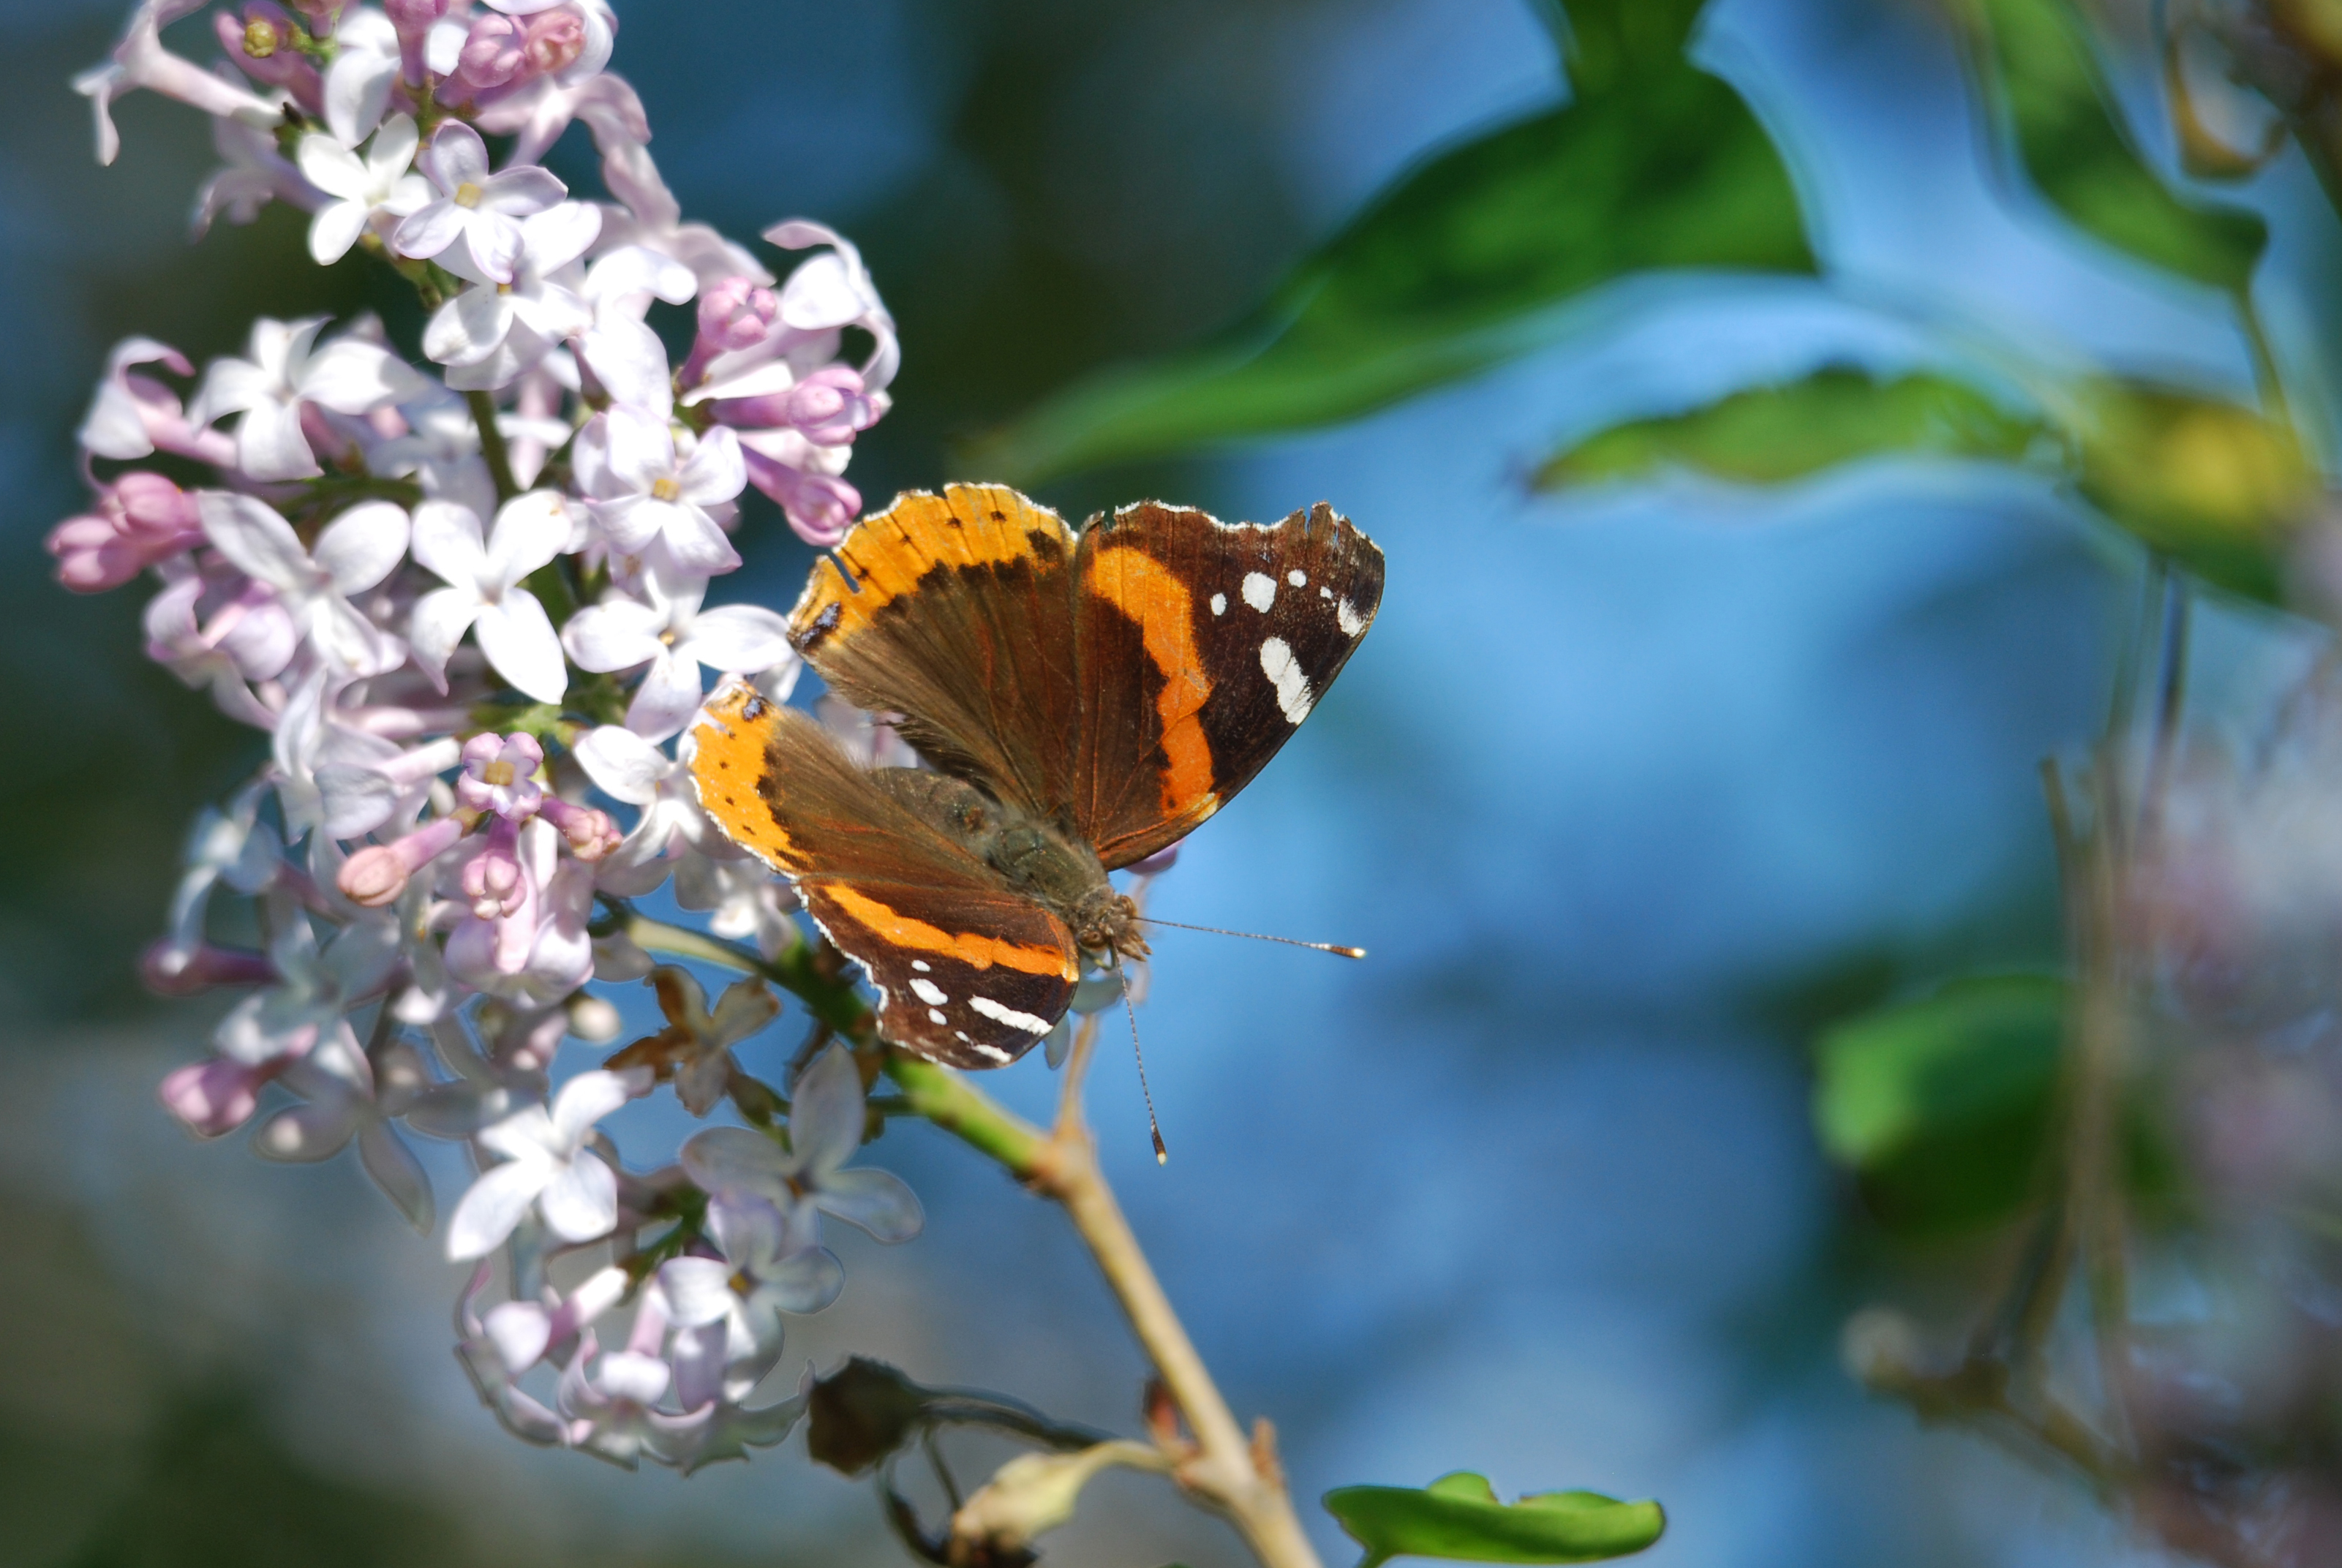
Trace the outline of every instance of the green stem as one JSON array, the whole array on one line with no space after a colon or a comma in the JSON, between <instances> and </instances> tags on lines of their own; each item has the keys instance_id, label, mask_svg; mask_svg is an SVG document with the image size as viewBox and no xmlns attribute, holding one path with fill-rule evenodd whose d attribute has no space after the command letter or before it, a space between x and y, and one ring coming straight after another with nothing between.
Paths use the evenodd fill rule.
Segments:
<instances>
[{"instance_id":1,"label":"green stem","mask_svg":"<svg viewBox=\"0 0 2342 1568\"><path fill-rule=\"evenodd\" d=\"M499 504L521 493L511 468L508 448L497 423L496 410L491 394L481 390L473 390L464 394L477 429L483 456L487 464Z\"/></svg>"}]
</instances>

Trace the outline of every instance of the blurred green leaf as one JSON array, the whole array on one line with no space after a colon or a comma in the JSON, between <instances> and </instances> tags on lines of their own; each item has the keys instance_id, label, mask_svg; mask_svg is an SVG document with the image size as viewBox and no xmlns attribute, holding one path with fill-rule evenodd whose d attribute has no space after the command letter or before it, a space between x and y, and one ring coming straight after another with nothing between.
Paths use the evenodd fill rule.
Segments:
<instances>
[{"instance_id":1,"label":"blurred green leaf","mask_svg":"<svg viewBox=\"0 0 2342 1568\"><path fill-rule=\"evenodd\" d=\"M2017 461L2045 433L2039 417L2007 411L1966 383L1933 374L1914 374L1882 382L1859 368L1828 365L1793 384L1744 390L1690 413L1615 426L1550 457L1536 471L1531 483L1544 490L1641 476L1666 466L1678 465L1738 483L1768 484L1797 480L1847 461L1887 452Z\"/></svg>"},{"instance_id":2,"label":"blurred green leaf","mask_svg":"<svg viewBox=\"0 0 2342 1568\"><path fill-rule=\"evenodd\" d=\"M1817 1041L1814 1113L1819 1142L1831 1158L1860 1174L1870 1205L1890 1224L1917 1231L1953 1228L2000 1219L2028 1197L2047 1124L2062 1047L2064 983L2044 975L1999 975L1956 979L1926 998L1888 1007L1838 1024Z\"/></svg>"},{"instance_id":3,"label":"blurred green leaf","mask_svg":"<svg viewBox=\"0 0 2342 1568\"><path fill-rule=\"evenodd\" d=\"M1343 1487L1325 1494L1324 1504L1367 1553L1362 1568L1403 1555L1516 1563L1577 1563L1617 1557L1643 1550L1657 1540L1665 1528L1664 1512L1656 1502L1621 1502L1596 1493L1578 1491L1530 1494L1511 1504L1501 1503L1485 1476L1459 1471L1420 1489L1375 1486Z\"/></svg>"},{"instance_id":4,"label":"blurred green leaf","mask_svg":"<svg viewBox=\"0 0 2342 1568\"><path fill-rule=\"evenodd\" d=\"M1452 148L1406 175L1284 282L1263 310L1216 341L1195 351L1107 373L1062 393L967 453L966 471L1023 483L1076 468L1350 418L1534 347L1551 335L1555 307L1593 287L1646 269L1701 267L1809 273L1816 269L1787 172L1759 124L1730 86L1690 65L1682 50L1699 0L1571 0L1571 103Z\"/></svg>"},{"instance_id":5,"label":"blurred green leaf","mask_svg":"<svg viewBox=\"0 0 2342 1568\"><path fill-rule=\"evenodd\" d=\"M2125 130L2091 47L2087 24L2069 0L1958 0L1957 9L1969 25L1969 59L1987 95L2004 105L2017 159L2041 194L2077 225L2099 239L2153 265L2240 296L2268 238L2261 218L2239 208L2205 205L2178 197L2138 152Z\"/></svg>"},{"instance_id":6,"label":"blurred green leaf","mask_svg":"<svg viewBox=\"0 0 2342 1568\"><path fill-rule=\"evenodd\" d=\"M1703 408L1615 425L1556 452L1536 469L1532 482L1543 488L1637 479L1673 465L1745 484L1792 482L1847 461L1889 453L2039 463L2067 474L2081 494L2115 523L2210 581L2256 598L2276 598L2283 542L2319 502L2319 477L2291 426L2245 406L2151 383L2097 378L2055 389L2034 410L2012 410L1957 379L1920 372L1884 380L1846 366L1827 366L1793 384L1739 391Z\"/></svg>"},{"instance_id":7,"label":"blurred green leaf","mask_svg":"<svg viewBox=\"0 0 2342 1568\"><path fill-rule=\"evenodd\" d=\"M911 1439L926 1413L930 1393L886 1363L855 1355L836 1373L816 1383L808 1405L808 1455L814 1460L850 1476L862 1474Z\"/></svg>"}]
</instances>

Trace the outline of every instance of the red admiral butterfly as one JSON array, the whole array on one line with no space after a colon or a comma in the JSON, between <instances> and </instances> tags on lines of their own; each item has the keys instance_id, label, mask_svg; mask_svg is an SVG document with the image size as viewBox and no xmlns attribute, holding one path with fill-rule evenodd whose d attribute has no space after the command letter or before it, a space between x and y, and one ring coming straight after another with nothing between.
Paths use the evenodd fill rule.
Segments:
<instances>
[{"instance_id":1,"label":"red admiral butterfly","mask_svg":"<svg viewBox=\"0 0 2342 1568\"><path fill-rule=\"evenodd\" d=\"M1385 568L1379 548L1324 503L1273 524L1226 524L1201 512L1139 502L1073 531L1058 514L1003 486L950 485L942 495L913 492L856 526L816 567L790 619L792 641L836 693L864 709L899 715L897 730L934 769L859 768L814 719L736 686L717 694L696 734L695 777L702 804L728 835L788 876L826 934L866 970L880 993L880 1033L916 1053L965 1069L1009 1064L1047 1034L1067 1010L1086 954L1145 956L1134 906L1106 875L1174 844L1242 788L1293 734L1364 637L1378 606Z\"/></svg>"}]
</instances>

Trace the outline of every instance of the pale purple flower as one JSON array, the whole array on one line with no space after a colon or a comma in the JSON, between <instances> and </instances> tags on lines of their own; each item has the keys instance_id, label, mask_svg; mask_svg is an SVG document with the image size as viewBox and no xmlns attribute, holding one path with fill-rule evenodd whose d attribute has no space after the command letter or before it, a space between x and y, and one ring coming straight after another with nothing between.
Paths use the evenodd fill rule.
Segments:
<instances>
[{"instance_id":1,"label":"pale purple flower","mask_svg":"<svg viewBox=\"0 0 2342 1568\"><path fill-rule=\"evenodd\" d=\"M167 668L190 688L209 689L219 710L239 722L263 729L274 729L277 715L255 696L248 682L270 679L285 668L299 641L289 615L267 585L250 581L215 557L208 570L180 555L159 564L167 584L141 613L148 656Z\"/></svg>"},{"instance_id":2,"label":"pale purple flower","mask_svg":"<svg viewBox=\"0 0 2342 1568\"><path fill-rule=\"evenodd\" d=\"M646 1350L630 1349L602 1353L592 1330L581 1334L578 1351L563 1372L557 1386L556 1406L568 1423L566 1443L631 1470L646 1453L655 1457L660 1433L655 1408L669 1391L673 1371L664 1360ZM650 1308L639 1309L636 1341L641 1339L640 1320Z\"/></svg>"},{"instance_id":3,"label":"pale purple flower","mask_svg":"<svg viewBox=\"0 0 2342 1568\"><path fill-rule=\"evenodd\" d=\"M555 276L585 254L599 231L600 211L586 204L565 203L519 221L506 279L494 279L471 266L469 258L451 252L440 258L447 269L474 280L474 285L443 304L426 325L424 339L425 355L447 367L446 385L461 391L501 388L541 362L561 340L587 330L594 318L585 301Z\"/></svg>"},{"instance_id":4,"label":"pale purple flower","mask_svg":"<svg viewBox=\"0 0 2342 1568\"><path fill-rule=\"evenodd\" d=\"M851 454L850 445L817 446L793 427L747 432L739 438L745 479L781 506L793 530L807 543L824 548L838 544L858 515L863 504L857 489L839 477Z\"/></svg>"},{"instance_id":5,"label":"pale purple flower","mask_svg":"<svg viewBox=\"0 0 2342 1568\"><path fill-rule=\"evenodd\" d=\"M679 1256L662 1266L658 1276L677 1333L677 1372L691 1368L695 1393L743 1400L776 1363L783 1345L783 1313L811 1313L829 1306L843 1290L844 1273L835 1256L818 1244L809 1210L793 1222L781 1210L754 1198L710 1201L706 1223L721 1257ZM685 1393L686 1406L701 1402Z\"/></svg>"},{"instance_id":6,"label":"pale purple flower","mask_svg":"<svg viewBox=\"0 0 2342 1568\"><path fill-rule=\"evenodd\" d=\"M636 824L622 844L597 867L597 884L622 898L640 896L665 883L684 857L696 853L727 858L740 854L719 832L699 806L686 760L670 757L628 728L607 724L595 728L576 742L572 752L596 785L613 797L641 808ZM691 744L687 738L678 744L679 750Z\"/></svg>"},{"instance_id":7,"label":"pale purple flower","mask_svg":"<svg viewBox=\"0 0 2342 1568\"><path fill-rule=\"evenodd\" d=\"M198 1137L220 1137L244 1125L256 1113L260 1091L281 1073L286 1062L281 1058L260 1064L245 1064L220 1055L171 1071L159 1084L156 1095L165 1111Z\"/></svg>"},{"instance_id":8,"label":"pale purple flower","mask_svg":"<svg viewBox=\"0 0 2342 1568\"><path fill-rule=\"evenodd\" d=\"M346 415L360 414L422 395L428 386L421 375L380 345L351 333L313 351L314 339L328 317L318 315L289 323L262 317L253 325L245 358L224 357L209 365L188 418L203 426L233 413L242 414L235 434L236 465L255 480L312 478L321 471L301 424L300 406L305 401Z\"/></svg>"},{"instance_id":9,"label":"pale purple flower","mask_svg":"<svg viewBox=\"0 0 2342 1568\"><path fill-rule=\"evenodd\" d=\"M218 552L251 578L271 589L307 645L332 667L363 674L380 674L395 667L405 656L402 644L376 627L350 604L348 596L380 584L403 558L410 534L406 513L390 502L366 502L346 510L319 534L314 555L304 549L290 524L275 511L250 495L206 490L197 495L205 532Z\"/></svg>"},{"instance_id":10,"label":"pale purple flower","mask_svg":"<svg viewBox=\"0 0 2342 1568\"><path fill-rule=\"evenodd\" d=\"M590 267L580 293L595 316L594 325L580 337L579 349L596 378L616 401L653 417L666 418L673 407L672 380L664 345L643 319L654 297L677 305L691 299L698 283L689 268L646 247L628 245L606 252Z\"/></svg>"},{"instance_id":11,"label":"pale purple flower","mask_svg":"<svg viewBox=\"0 0 2342 1568\"><path fill-rule=\"evenodd\" d=\"M616 552L640 556L657 542L677 574L702 577L736 569L741 561L716 519L719 509L726 517L746 482L736 435L720 425L681 449L669 422L618 405L597 416L577 437L578 465L595 517Z\"/></svg>"},{"instance_id":12,"label":"pale purple flower","mask_svg":"<svg viewBox=\"0 0 2342 1568\"><path fill-rule=\"evenodd\" d=\"M632 1284L625 1270L613 1265L586 1277L565 1298L545 1286L543 1301L511 1300L498 1304L478 1317L477 1334L493 1354L495 1373L506 1380L519 1377L538 1364L547 1354L572 1342L623 1299Z\"/></svg>"},{"instance_id":13,"label":"pale purple flower","mask_svg":"<svg viewBox=\"0 0 2342 1568\"><path fill-rule=\"evenodd\" d=\"M535 814L545 794L535 776L545 760L542 747L533 735L518 732L504 737L491 733L475 735L465 742L463 750L463 774L456 783L457 797L467 810L494 814L516 824Z\"/></svg>"},{"instance_id":14,"label":"pale purple flower","mask_svg":"<svg viewBox=\"0 0 2342 1568\"><path fill-rule=\"evenodd\" d=\"M729 1459L746 1459L750 1447L770 1447L783 1441L807 1409L815 1380L810 1363L803 1371L796 1394L769 1406L752 1408L726 1396L700 1404L692 1396L706 1388L709 1378L679 1349L674 1359L676 1394L687 1412L680 1415L654 1415L661 1437L656 1458L688 1474L707 1464Z\"/></svg>"},{"instance_id":15,"label":"pale purple flower","mask_svg":"<svg viewBox=\"0 0 2342 1568\"><path fill-rule=\"evenodd\" d=\"M523 241L520 220L546 211L565 200L566 187L548 171L526 165L491 174L486 148L478 133L453 117L442 123L421 156L419 166L439 195L405 218L392 235L391 246L401 255L420 259L446 256L460 247L465 275L498 284L511 282Z\"/></svg>"},{"instance_id":16,"label":"pale purple flower","mask_svg":"<svg viewBox=\"0 0 2342 1568\"><path fill-rule=\"evenodd\" d=\"M414 120L401 112L381 122L363 159L352 148L333 137L312 133L303 137L298 151L299 168L308 182L336 200L316 212L307 235L312 256L321 265L331 265L345 255L370 225L379 228L378 218L409 216L431 199L431 188L425 178L409 172L419 142Z\"/></svg>"},{"instance_id":17,"label":"pale purple flower","mask_svg":"<svg viewBox=\"0 0 2342 1568\"><path fill-rule=\"evenodd\" d=\"M279 119L275 105L163 48L160 38L161 27L201 7L205 0L145 0L134 10L125 33L105 63L73 78L73 90L91 99L95 116L97 161L110 165L119 152L119 136L109 114L112 101L128 92L145 87L191 105L212 115L233 115L263 129Z\"/></svg>"},{"instance_id":18,"label":"pale purple flower","mask_svg":"<svg viewBox=\"0 0 2342 1568\"><path fill-rule=\"evenodd\" d=\"M461 1199L450 1221L446 1254L455 1261L481 1257L501 1245L533 1206L552 1233L566 1242L584 1242L607 1234L617 1223L616 1173L591 1148L596 1124L647 1087L647 1076L597 1071L580 1073L561 1089L549 1106L531 1106L479 1132L477 1144L504 1162L483 1173Z\"/></svg>"},{"instance_id":19,"label":"pale purple flower","mask_svg":"<svg viewBox=\"0 0 2342 1568\"><path fill-rule=\"evenodd\" d=\"M160 449L223 467L235 461L233 438L187 419L178 396L158 380L131 373L133 365L160 364L183 376L193 375L193 366L175 348L149 338L135 336L120 341L109 354L107 368L76 435L80 444L91 456L120 460L141 459Z\"/></svg>"},{"instance_id":20,"label":"pale purple flower","mask_svg":"<svg viewBox=\"0 0 2342 1568\"><path fill-rule=\"evenodd\" d=\"M528 19L525 49L528 71L549 75L560 85L574 86L606 70L613 51L617 19L605 0L485 0L495 11Z\"/></svg>"},{"instance_id":21,"label":"pale purple flower","mask_svg":"<svg viewBox=\"0 0 2342 1568\"><path fill-rule=\"evenodd\" d=\"M415 604L409 637L416 662L444 690L445 661L469 629L489 664L507 683L539 703L558 704L568 686L562 644L539 600L521 584L563 552L574 529L568 505L557 492L540 489L515 498L498 510L492 531L484 541L479 518L468 508L445 502L425 502L415 510L412 549L415 559L450 585L426 594Z\"/></svg>"},{"instance_id":22,"label":"pale purple flower","mask_svg":"<svg viewBox=\"0 0 2342 1568\"><path fill-rule=\"evenodd\" d=\"M480 1263L458 1301L456 1312L457 1354L480 1397L507 1431L525 1441L547 1447L564 1443L569 1430L568 1423L517 1385L518 1372L508 1369L497 1342L474 1306L489 1283L493 1273L486 1263Z\"/></svg>"},{"instance_id":23,"label":"pale purple flower","mask_svg":"<svg viewBox=\"0 0 2342 1568\"><path fill-rule=\"evenodd\" d=\"M432 1082L426 1067L411 1044L392 1041L373 1059L337 1038L328 1038L319 1048L286 1066L278 1081L305 1102L276 1112L255 1129L251 1147L259 1157L284 1162L314 1163L332 1157L355 1141L367 1174L416 1229L427 1234L434 1223L435 1207L428 1176L391 1125Z\"/></svg>"},{"instance_id":24,"label":"pale purple flower","mask_svg":"<svg viewBox=\"0 0 2342 1568\"><path fill-rule=\"evenodd\" d=\"M373 831L397 817L411 818L420 811L438 774L459 761L460 745L452 736L444 736L401 753L384 736L368 734L354 746L335 745L335 760L319 762L313 767L313 780L318 794L320 824L331 838L350 839Z\"/></svg>"},{"instance_id":25,"label":"pale purple flower","mask_svg":"<svg viewBox=\"0 0 2342 1568\"><path fill-rule=\"evenodd\" d=\"M376 444L365 454L369 472L385 477L415 477L427 498L466 506L476 515L493 514L497 505L493 479L481 452L479 430L466 401L441 387L399 407L406 430ZM498 427L510 444L533 426L507 416L498 418Z\"/></svg>"},{"instance_id":26,"label":"pale purple flower","mask_svg":"<svg viewBox=\"0 0 2342 1568\"><path fill-rule=\"evenodd\" d=\"M691 267L705 286L728 276L746 275L768 285L772 278L750 253L705 224L682 221L680 205L661 176L647 147L649 130L633 90L606 74L591 81L572 98L551 100L538 106L525 135L531 145L569 111L589 125L601 156L604 185L619 202L607 211L605 243L641 245Z\"/></svg>"},{"instance_id":27,"label":"pale purple flower","mask_svg":"<svg viewBox=\"0 0 2342 1568\"><path fill-rule=\"evenodd\" d=\"M191 217L191 237L200 240L223 213L235 225L250 224L269 201L279 201L304 211L317 207L321 195L280 152L272 133L233 118L215 118L211 122L214 146L225 162L199 188Z\"/></svg>"},{"instance_id":28,"label":"pale purple flower","mask_svg":"<svg viewBox=\"0 0 2342 1568\"><path fill-rule=\"evenodd\" d=\"M796 1085L787 1125L791 1147L785 1151L772 1136L744 1127L711 1127L694 1135L681 1149L681 1164L696 1184L715 1198L761 1200L793 1219L805 1204L856 1225L884 1243L898 1243L917 1235L924 1223L918 1200L899 1178L877 1169L842 1169L860 1146L865 1127L865 1098L860 1072L851 1053L833 1043L806 1068Z\"/></svg>"},{"instance_id":29,"label":"pale purple flower","mask_svg":"<svg viewBox=\"0 0 2342 1568\"><path fill-rule=\"evenodd\" d=\"M217 1027L213 1041L220 1054L249 1066L309 1053L324 1037L348 1034L347 1012L378 996L387 982L397 955L396 929L387 921L367 920L344 926L320 949L307 914L287 910L282 926L267 950L278 980L232 1008Z\"/></svg>"},{"instance_id":30,"label":"pale purple flower","mask_svg":"<svg viewBox=\"0 0 2342 1568\"><path fill-rule=\"evenodd\" d=\"M693 578L666 589L654 574L646 579L647 604L616 595L577 612L564 629L563 641L579 667L598 673L643 667L644 674L627 713L627 727L655 742L680 733L702 703L702 665L751 676L796 663L785 618L766 607L740 604L701 610L706 581Z\"/></svg>"},{"instance_id":31,"label":"pale purple flower","mask_svg":"<svg viewBox=\"0 0 2342 1568\"><path fill-rule=\"evenodd\" d=\"M45 547L57 559L57 580L75 593L93 593L120 585L150 565L185 551L204 538L199 510L194 498L167 479L153 473L132 472L100 488L94 511L62 522L47 537Z\"/></svg>"},{"instance_id":32,"label":"pale purple flower","mask_svg":"<svg viewBox=\"0 0 2342 1568\"><path fill-rule=\"evenodd\" d=\"M239 791L225 812L206 805L199 812L184 850L182 875L169 906L165 944L184 953L192 953L204 940L209 899L215 886L222 883L247 896L258 893L273 881L281 863L282 844L274 828L257 818L265 784L255 781Z\"/></svg>"},{"instance_id":33,"label":"pale purple flower","mask_svg":"<svg viewBox=\"0 0 2342 1568\"><path fill-rule=\"evenodd\" d=\"M520 877L493 917L467 912L448 936L444 956L447 973L461 984L525 1007L547 1007L566 998L593 974L594 952L586 927L592 913L596 867L559 854L564 835L548 822L535 818L521 825L510 850ZM479 843L481 854L496 847L494 831ZM458 882L470 868L468 862L457 868ZM482 886L480 903L495 890Z\"/></svg>"},{"instance_id":34,"label":"pale purple flower","mask_svg":"<svg viewBox=\"0 0 2342 1568\"><path fill-rule=\"evenodd\" d=\"M760 1031L780 1013L780 1003L759 978L745 978L727 987L711 1011L697 978L680 967L661 966L650 975L666 1026L634 1043L610 1059L614 1064L650 1067L675 1084L678 1099L693 1115L704 1117L723 1101L734 1075L733 1046Z\"/></svg>"},{"instance_id":35,"label":"pale purple flower","mask_svg":"<svg viewBox=\"0 0 2342 1568\"><path fill-rule=\"evenodd\" d=\"M742 854L728 858L704 852L682 856L675 867L673 892L679 908L706 914L710 933L731 939L748 939L769 960L796 939L796 929L788 915L799 905L787 884L754 855Z\"/></svg>"},{"instance_id":36,"label":"pale purple flower","mask_svg":"<svg viewBox=\"0 0 2342 1568\"><path fill-rule=\"evenodd\" d=\"M291 44L296 29L306 30L273 0L246 0L240 12L225 9L213 15L214 31L228 64L255 83L280 90L306 114L320 114L323 101L322 79L314 61Z\"/></svg>"},{"instance_id":37,"label":"pale purple flower","mask_svg":"<svg viewBox=\"0 0 2342 1568\"><path fill-rule=\"evenodd\" d=\"M860 373L869 394L884 392L899 368L900 351L894 323L855 246L826 225L792 219L766 230L764 238L785 248L829 247L801 264L779 288L776 326L748 346L715 355L707 365L706 380L685 398L688 404L713 398L753 397L786 390L806 374L836 357L842 329L851 325L869 333L875 345Z\"/></svg>"}]
</instances>

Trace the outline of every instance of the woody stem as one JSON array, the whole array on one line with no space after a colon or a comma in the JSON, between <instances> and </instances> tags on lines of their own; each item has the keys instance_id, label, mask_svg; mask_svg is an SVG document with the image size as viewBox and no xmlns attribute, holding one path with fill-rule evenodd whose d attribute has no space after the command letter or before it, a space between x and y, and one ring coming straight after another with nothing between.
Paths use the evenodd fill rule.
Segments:
<instances>
[{"instance_id":1,"label":"woody stem","mask_svg":"<svg viewBox=\"0 0 2342 1568\"><path fill-rule=\"evenodd\" d=\"M999 1105L958 1073L887 1046L882 1069L902 1091L907 1108L1002 1164L1018 1180L1060 1204L1097 1262L1151 1362L1196 1438L1196 1452L1180 1457L1172 1473L1185 1491L1231 1520L1265 1568L1322 1568L1286 1492L1266 1424L1248 1440L1193 1344L1097 1165L1096 1144L1081 1109L1079 1079L1096 1036L1093 1019L1080 1031L1054 1128L1046 1133ZM872 1021L848 981L823 974L802 944L769 961L750 948L646 917L620 905L614 925L647 949L756 974L799 995L816 1014L851 1037L867 1040Z\"/></svg>"}]
</instances>

